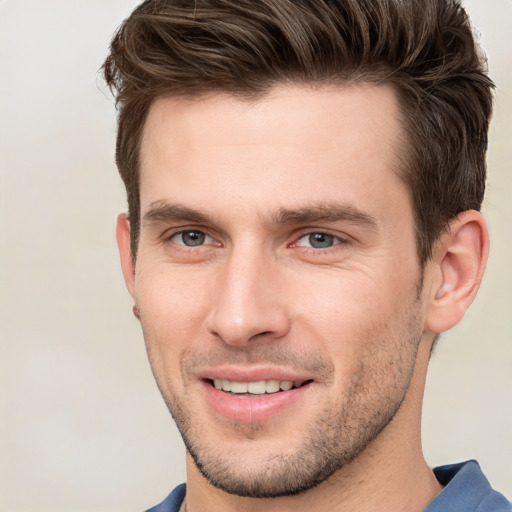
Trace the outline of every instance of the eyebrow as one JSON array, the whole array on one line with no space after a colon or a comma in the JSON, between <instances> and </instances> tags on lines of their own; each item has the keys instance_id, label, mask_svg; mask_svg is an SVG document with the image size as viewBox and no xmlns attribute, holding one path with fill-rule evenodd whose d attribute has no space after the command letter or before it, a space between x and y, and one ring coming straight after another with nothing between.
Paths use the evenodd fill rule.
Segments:
<instances>
[{"instance_id":1,"label":"eyebrow","mask_svg":"<svg viewBox=\"0 0 512 512\"><path fill-rule=\"evenodd\" d=\"M280 208L274 216L274 222L281 224L305 224L319 222L336 222L343 221L368 227L376 231L378 227L378 221L371 215L351 205L320 202L322 203L316 203L295 209L290 209Z\"/></svg>"},{"instance_id":2,"label":"eyebrow","mask_svg":"<svg viewBox=\"0 0 512 512\"><path fill-rule=\"evenodd\" d=\"M161 222L169 222L184 221L202 224L206 224L213 223L213 219L207 215L197 210L178 204L171 204L164 201L156 201L152 203L142 219L143 224L151 224Z\"/></svg>"},{"instance_id":3,"label":"eyebrow","mask_svg":"<svg viewBox=\"0 0 512 512\"><path fill-rule=\"evenodd\" d=\"M270 217L271 223L276 225L283 224L287 225L304 224L320 222L338 222L342 221L365 226L373 230L377 230L378 222L373 216L351 205L332 203L320 202L293 209L280 208ZM152 203L142 219L143 224L150 224L162 222L170 222L182 221L203 224L217 224L214 218L198 210L178 204L171 204L162 199Z\"/></svg>"}]
</instances>

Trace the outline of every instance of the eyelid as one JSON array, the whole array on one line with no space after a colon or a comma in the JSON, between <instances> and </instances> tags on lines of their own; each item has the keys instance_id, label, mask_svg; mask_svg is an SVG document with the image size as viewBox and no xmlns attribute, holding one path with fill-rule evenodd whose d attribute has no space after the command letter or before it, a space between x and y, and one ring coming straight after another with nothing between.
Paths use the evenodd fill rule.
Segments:
<instances>
[{"instance_id":1,"label":"eyelid","mask_svg":"<svg viewBox=\"0 0 512 512\"><path fill-rule=\"evenodd\" d=\"M204 235L205 239L204 238L204 243L199 244L195 247L198 247L211 244L213 240L213 238L205 232L197 230L183 230L173 234L170 238L173 242L179 244L177 245L182 245L189 247L193 247L195 246L187 246L188 245L182 242L184 241L178 241L176 240L180 240L180 234L181 236L187 233L199 233Z\"/></svg>"},{"instance_id":2,"label":"eyelid","mask_svg":"<svg viewBox=\"0 0 512 512\"><path fill-rule=\"evenodd\" d=\"M339 241L333 245L337 245L341 243L346 243L350 242L353 238L348 235L326 229L309 229L300 231L294 238L294 242L292 242L291 246L297 246L299 241L314 234L319 234L329 236Z\"/></svg>"},{"instance_id":3,"label":"eyelid","mask_svg":"<svg viewBox=\"0 0 512 512\"><path fill-rule=\"evenodd\" d=\"M339 246L349 244L353 239L351 236L344 233L334 232L328 229L322 228L303 228L293 237L293 241L287 247L299 247L319 252L326 252L330 250L334 250ZM183 247L192 248L195 246L188 246L184 243L173 241L174 238L184 233L191 232L196 232L204 234L206 238L205 243L194 247L203 247L212 244L219 246L223 245L218 236L214 236L209 229L202 227L192 226L181 226L168 229L160 236L164 242L171 242ZM297 242L313 234L320 234L327 235L334 238L335 242L332 246L322 249L304 245L299 245Z\"/></svg>"},{"instance_id":4,"label":"eyelid","mask_svg":"<svg viewBox=\"0 0 512 512\"><path fill-rule=\"evenodd\" d=\"M298 251L305 256L315 258L341 256L342 252L347 250L354 240L351 236L344 233L337 232L333 232L328 229L321 229L309 228L300 231L294 238L294 241L287 247ZM333 245L322 248L320 247L315 247L309 244L299 244L300 241L313 234L322 234L331 236L335 239Z\"/></svg>"},{"instance_id":5,"label":"eyelid","mask_svg":"<svg viewBox=\"0 0 512 512\"><path fill-rule=\"evenodd\" d=\"M166 230L162 235L162 239L166 242L171 242L179 246L184 247L188 249L198 248L213 244L220 246L221 244L209 231L208 229L191 226L181 226ZM204 244L199 245L195 246L188 246L182 242L178 242L174 239L180 235L184 233L188 233L193 232L200 233L204 234L206 239Z\"/></svg>"}]
</instances>

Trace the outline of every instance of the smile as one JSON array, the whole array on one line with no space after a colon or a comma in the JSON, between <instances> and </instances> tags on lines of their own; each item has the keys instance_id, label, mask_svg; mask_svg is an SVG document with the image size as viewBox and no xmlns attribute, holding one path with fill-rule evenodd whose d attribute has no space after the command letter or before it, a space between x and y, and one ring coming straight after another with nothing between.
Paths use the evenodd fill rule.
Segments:
<instances>
[{"instance_id":1,"label":"smile","mask_svg":"<svg viewBox=\"0 0 512 512\"><path fill-rule=\"evenodd\" d=\"M281 381L277 380L264 380L249 382L239 382L222 379L213 379L213 384L216 389L235 394L249 394L256 395L271 394L283 391L288 391L294 388L299 388L308 381L291 381L285 380Z\"/></svg>"},{"instance_id":2,"label":"smile","mask_svg":"<svg viewBox=\"0 0 512 512\"><path fill-rule=\"evenodd\" d=\"M291 408L315 387L313 379L297 380L280 380L276 379L256 380L230 380L210 377L201 379L204 396L211 410L222 417L244 423L251 423L264 421L278 414L284 413Z\"/></svg>"}]
</instances>

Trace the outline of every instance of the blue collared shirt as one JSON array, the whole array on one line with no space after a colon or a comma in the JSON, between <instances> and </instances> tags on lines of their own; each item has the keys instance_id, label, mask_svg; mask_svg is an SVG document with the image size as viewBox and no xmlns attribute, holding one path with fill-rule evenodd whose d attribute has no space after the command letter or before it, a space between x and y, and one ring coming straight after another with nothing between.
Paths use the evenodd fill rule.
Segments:
<instances>
[{"instance_id":1,"label":"blue collared shirt","mask_svg":"<svg viewBox=\"0 0 512 512\"><path fill-rule=\"evenodd\" d=\"M444 488L423 511L425 512L512 512L512 505L501 493L494 491L475 460L462 463L443 466L434 469L435 476ZM186 484L181 484L173 490L169 496L160 504L151 508L146 512L178 512L186 493Z\"/></svg>"}]
</instances>

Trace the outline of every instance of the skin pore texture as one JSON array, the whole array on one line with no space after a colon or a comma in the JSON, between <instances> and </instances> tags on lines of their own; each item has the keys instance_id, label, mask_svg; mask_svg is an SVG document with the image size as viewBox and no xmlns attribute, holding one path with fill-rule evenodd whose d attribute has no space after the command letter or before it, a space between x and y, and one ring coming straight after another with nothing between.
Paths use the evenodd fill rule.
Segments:
<instances>
[{"instance_id":1,"label":"skin pore texture","mask_svg":"<svg viewBox=\"0 0 512 512\"><path fill-rule=\"evenodd\" d=\"M158 99L151 107L141 147L141 230L136 264L129 252L129 225L124 215L118 218L118 239L127 286L137 304L153 375L187 445L187 511L278 510L422 510L441 489L421 454L420 426L423 389L434 333L448 329L460 320L478 287L485 261L487 242L485 227L478 212L466 212L452 223L423 271L418 262L409 192L395 171L401 135L395 92L388 86L359 85L337 89L277 86L264 98L251 102L220 94L194 99ZM218 388L223 379L234 387L249 382L284 383L285 390L273 393L229 392Z\"/></svg>"}]
</instances>

